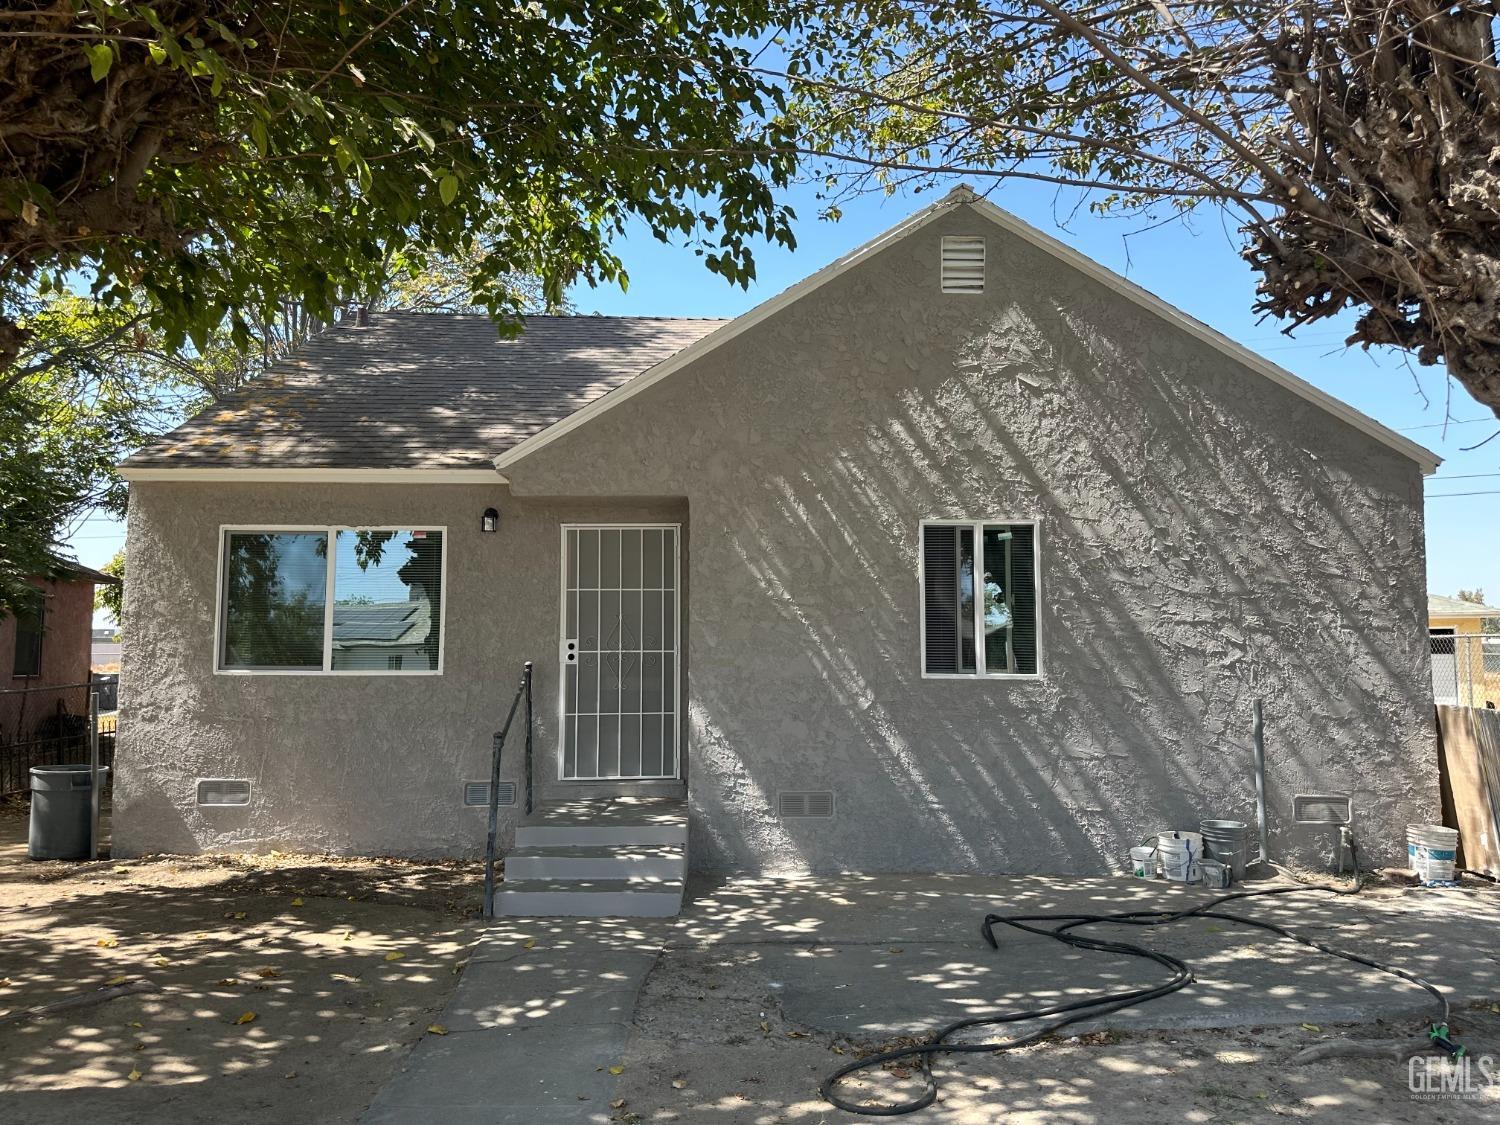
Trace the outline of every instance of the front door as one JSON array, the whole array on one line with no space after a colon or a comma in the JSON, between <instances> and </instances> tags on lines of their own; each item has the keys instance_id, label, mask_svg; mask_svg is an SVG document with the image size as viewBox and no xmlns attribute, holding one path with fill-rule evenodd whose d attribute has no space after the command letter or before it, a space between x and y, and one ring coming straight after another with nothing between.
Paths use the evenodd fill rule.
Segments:
<instances>
[{"instance_id":1,"label":"front door","mask_svg":"<svg viewBox=\"0 0 1500 1125\"><path fill-rule=\"evenodd\" d=\"M565 525L563 531L560 776L566 780L629 779L670 779L678 777L680 588L679 531L677 525Z\"/></svg>"}]
</instances>

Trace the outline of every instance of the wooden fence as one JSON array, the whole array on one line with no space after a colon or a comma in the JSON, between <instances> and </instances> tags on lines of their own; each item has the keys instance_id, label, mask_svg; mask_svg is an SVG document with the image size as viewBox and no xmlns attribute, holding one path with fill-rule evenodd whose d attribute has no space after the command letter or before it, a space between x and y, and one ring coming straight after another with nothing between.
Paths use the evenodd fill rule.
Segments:
<instances>
[{"instance_id":1,"label":"wooden fence","mask_svg":"<svg viewBox=\"0 0 1500 1125\"><path fill-rule=\"evenodd\" d=\"M1500 709L1437 705L1441 796L1444 823L1459 830L1459 866L1500 878Z\"/></svg>"}]
</instances>

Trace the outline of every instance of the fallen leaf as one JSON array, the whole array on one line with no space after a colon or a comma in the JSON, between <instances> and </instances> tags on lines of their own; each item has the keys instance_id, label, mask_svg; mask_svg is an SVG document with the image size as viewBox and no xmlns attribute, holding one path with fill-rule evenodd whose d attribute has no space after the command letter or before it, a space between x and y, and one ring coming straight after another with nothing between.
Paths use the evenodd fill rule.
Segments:
<instances>
[{"instance_id":1,"label":"fallen leaf","mask_svg":"<svg viewBox=\"0 0 1500 1125\"><path fill-rule=\"evenodd\" d=\"M158 954L152 958L152 963L160 967L167 966L171 964L170 960L162 954Z\"/></svg>"},{"instance_id":2,"label":"fallen leaf","mask_svg":"<svg viewBox=\"0 0 1500 1125\"><path fill-rule=\"evenodd\" d=\"M766 1021L761 1021L759 1026L763 1033L769 1034L771 1029L769 1023Z\"/></svg>"},{"instance_id":3,"label":"fallen leaf","mask_svg":"<svg viewBox=\"0 0 1500 1125\"><path fill-rule=\"evenodd\" d=\"M255 970L256 974L263 978L269 979L276 978L280 976L279 970L270 966L266 966Z\"/></svg>"},{"instance_id":4,"label":"fallen leaf","mask_svg":"<svg viewBox=\"0 0 1500 1125\"><path fill-rule=\"evenodd\" d=\"M230 977L228 978L221 978L216 983L223 986L238 986L241 982L236 978Z\"/></svg>"},{"instance_id":5,"label":"fallen leaf","mask_svg":"<svg viewBox=\"0 0 1500 1125\"><path fill-rule=\"evenodd\" d=\"M626 1104L626 1100L622 1098L623 1099L615 1099L609 1103L610 1107L614 1109L619 1109L624 1108Z\"/></svg>"},{"instance_id":6,"label":"fallen leaf","mask_svg":"<svg viewBox=\"0 0 1500 1125\"><path fill-rule=\"evenodd\" d=\"M251 1023L257 1018L257 1014L253 1011L247 1011L235 1020L235 1025L245 1025Z\"/></svg>"},{"instance_id":7,"label":"fallen leaf","mask_svg":"<svg viewBox=\"0 0 1500 1125\"><path fill-rule=\"evenodd\" d=\"M141 1022L137 1021L131 1021L129 1024L130 1027L135 1028L140 1028L143 1026Z\"/></svg>"},{"instance_id":8,"label":"fallen leaf","mask_svg":"<svg viewBox=\"0 0 1500 1125\"><path fill-rule=\"evenodd\" d=\"M114 938L101 938L96 941L96 945L101 948L114 948L118 946L118 939Z\"/></svg>"},{"instance_id":9,"label":"fallen leaf","mask_svg":"<svg viewBox=\"0 0 1500 1125\"><path fill-rule=\"evenodd\" d=\"M1309 1023L1302 1023L1300 1026L1305 1030L1316 1033L1321 1031L1321 1026Z\"/></svg>"},{"instance_id":10,"label":"fallen leaf","mask_svg":"<svg viewBox=\"0 0 1500 1125\"><path fill-rule=\"evenodd\" d=\"M888 950L892 954L900 954L904 952L904 949L899 947L893 947Z\"/></svg>"},{"instance_id":11,"label":"fallen leaf","mask_svg":"<svg viewBox=\"0 0 1500 1125\"><path fill-rule=\"evenodd\" d=\"M353 938L352 931L345 931L341 936L340 940L343 942L350 942Z\"/></svg>"},{"instance_id":12,"label":"fallen leaf","mask_svg":"<svg viewBox=\"0 0 1500 1125\"><path fill-rule=\"evenodd\" d=\"M404 953L392 951L387 953L384 958L385 961L390 962L398 961L404 958Z\"/></svg>"},{"instance_id":13,"label":"fallen leaf","mask_svg":"<svg viewBox=\"0 0 1500 1125\"><path fill-rule=\"evenodd\" d=\"M682 1090L688 1085L685 1079L679 1077L672 1080L671 1084L674 1089Z\"/></svg>"},{"instance_id":14,"label":"fallen leaf","mask_svg":"<svg viewBox=\"0 0 1500 1125\"><path fill-rule=\"evenodd\" d=\"M124 983L129 979L127 974L122 974L111 978L105 982L107 986L116 986Z\"/></svg>"},{"instance_id":15,"label":"fallen leaf","mask_svg":"<svg viewBox=\"0 0 1500 1125\"><path fill-rule=\"evenodd\" d=\"M608 1072L612 1075L618 1075L622 1074L624 1069L623 1065L615 1065L608 1068Z\"/></svg>"},{"instance_id":16,"label":"fallen leaf","mask_svg":"<svg viewBox=\"0 0 1500 1125\"><path fill-rule=\"evenodd\" d=\"M124 866L115 866L112 870L116 873L128 873L130 869Z\"/></svg>"},{"instance_id":17,"label":"fallen leaf","mask_svg":"<svg viewBox=\"0 0 1500 1125\"><path fill-rule=\"evenodd\" d=\"M293 1070L284 1075L284 1079L293 1079L297 1077L297 1071Z\"/></svg>"},{"instance_id":18,"label":"fallen leaf","mask_svg":"<svg viewBox=\"0 0 1500 1125\"><path fill-rule=\"evenodd\" d=\"M535 948L537 943L535 939L527 939L523 944L523 949L529 950Z\"/></svg>"},{"instance_id":19,"label":"fallen leaf","mask_svg":"<svg viewBox=\"0 0 1500 1125\"><path fill-rule=\"evenodd\" d=\"M443 1025L435 1023L430 1025L425 1029L430 1033L441 1036L447 1035L448 1031Z\"/></svg>"},{"instance_id":20,"label":"fallen leaf","mask_svg":"<svg viewBox=\"0 0 1500 1125\"><path fill-rule=\"evenodd\" d=\"M295 907L300 907L304 905L304 899L300 897L296 897L291 900L291 905Z\"/></svg>"},{"instance_id":21,"label":"fallen leaf","mask_svg":"<svg viewBox=\"0 0 1500 1125\"><path fill-rule=\"evenodd\" d=\"M146 1050L147 1044L143 1042L137 1042L132 1048L133 1051L141 1051Z\"/></svg>"},{"instance_id":22,"label":"fallen leaf","mask_svg":"<svg viewBox=\"0 0 1500 1125\"><path fill-rule=\"evenodd\" d=\"M8 977L0 978L0 987L9 987L13 986L13 982L11 978Z\"/></svg>"},{"instance_id":23,"label":"fallen leaf","mask_svg":"<svg viewBox=\"0 0 1500 1125\"><path fill-rule=\"evenodd\" d=\"M127 1076L127 1080L133 1082L138 1081L143 1076L141 1071L133 1067L129 1074Z\"/></svg>"},{"instance_id":24,"label":"fallen leaf","mask_svg":"<svg viewBox=\"0 0 1500 1125\"><path fill-rule=\"evenodd\" d=\"M238 920L243 920L247 916L245 911L240 911L236 912L233 911L224 913L223 917Z\"/></svg>"}]
</instances>

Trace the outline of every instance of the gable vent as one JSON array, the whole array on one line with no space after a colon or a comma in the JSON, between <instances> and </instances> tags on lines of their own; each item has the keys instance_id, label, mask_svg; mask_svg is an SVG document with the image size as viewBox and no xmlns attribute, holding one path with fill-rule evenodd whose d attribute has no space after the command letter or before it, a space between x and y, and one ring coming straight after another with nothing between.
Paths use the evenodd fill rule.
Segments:
<instances>
[{"instance_id":1,"label":"gable vent","mask_svg":"<svg viewBox=\"0 0 1500 1125\"><path fill-rule=\"evenodd\" d=\"M801 791L799 792L781 792L778 796L778 813L781 818L831 818L834 814L834 794L828 791Z\"/></svg>"},{"instance_id":2,"label":"gable vent","mask_svg":"<svg viewBox=\"0 0 1500 1125\"><path fill-rule=\"evenodd\" d=\"M484 781L470 781L465 783L463 793L463 801L466 806L489 806L489 783ZM516 784L512 782L500 782L497 787L497 804L501 806L515 805L516 801Z\"/></svg>"},{"instance_id":3,"label":"gable vent","mask_svg":"<svg viewBox=\"0 0 1500 1125\"><path fill-rule=\"evenodd\" d=\"M985 281L985 241L983 237L943 237L941 241L941 290L948 293L983 293Z\"/></svg>"},{"instance_id":4,"label":"gable vent","mask_svg":"<svg viewBox=\"0 0 1500 1125\"><path fill-rule=\"evenodd\" d=\"M252 789L252 781L237 779L200 779L197 784L197 804L201 806L244 806L250 804Z\"/></svg>"}]
</instances>

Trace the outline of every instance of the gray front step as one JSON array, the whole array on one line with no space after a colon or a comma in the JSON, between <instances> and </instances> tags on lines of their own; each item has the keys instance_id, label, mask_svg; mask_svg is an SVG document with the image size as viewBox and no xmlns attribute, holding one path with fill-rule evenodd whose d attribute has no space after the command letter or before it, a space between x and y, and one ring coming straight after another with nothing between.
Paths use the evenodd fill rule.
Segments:
<instances>
[{"instance_id":1,"label":"gray front step","mask_svg":"<svg viewBox=\"0 0 1500 1125\"><path fill-rule=\"evenodd\" d=\"M687 827L685 821L678 823L640 824L609 824L605 825L584 823L546 824L523 823L516 828L515 847L519 850L562 847L581 847L623 844L686 845Z\"/></svg>"},{"instance_id":2,"label":"gray front step","mask_svg":"<svg viewBox=\"0 0 1500 1125\"><path fill-rule=\"evenodd\" d=\"M496 897L497 914L515 917L674 917L680 910L683 891L682 881L654 882L638 880L518 880L506 879Z\"/></svg>"},{"instance_id":3,"label":"gray front step","mask_svg":"<svg viewBox=\"0 0 1500 1125\"><path fill-rule=\"evenodd\" d=\"M685 876L685 849L680 845L607 844L603 845L519 848L506 857L505 869L508 880L570 879L581 880L647 879L681 881Z\"/></svg>"}]
</instances>

